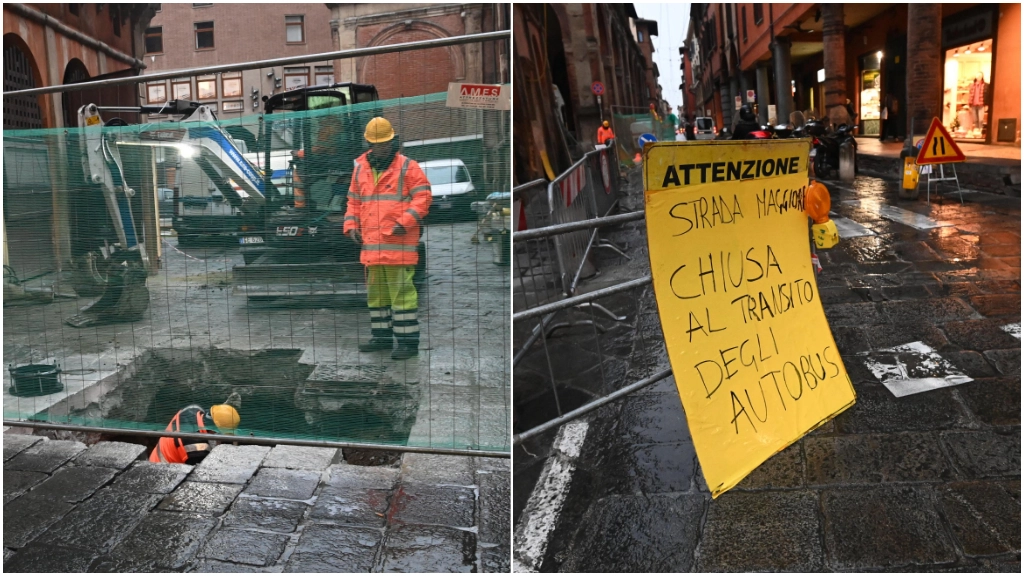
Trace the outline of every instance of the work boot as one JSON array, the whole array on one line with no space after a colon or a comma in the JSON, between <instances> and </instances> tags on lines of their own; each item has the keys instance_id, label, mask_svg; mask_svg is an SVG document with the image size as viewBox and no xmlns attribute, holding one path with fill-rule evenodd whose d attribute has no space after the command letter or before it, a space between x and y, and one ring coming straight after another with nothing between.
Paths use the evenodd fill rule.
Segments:
<instances>
[{"instance_id":1,"label":"work boot","mask_svg":"<svg viewBox=\"0 0 1024 576\"><path fill-rule=\"evenodd\" d=\"M373 352L385 350L390 350L394 348L394 344L391 338L386 339L374 337L368 341L359 345L359 352Z\"/></svg>"},{"instance_id":2,"label":"work boot","mask_svg":"<svg viewBox=\"0 0 1024 576\"><path fill-rule=\"evenodd\" d=\"M360 344L358 348L360 352L372 352L386 350L392 350L394 346L393 339L393 331L389 328L374 328L370 331L372 336L370 340L364 343Z\"/></svg>"},{"instance_id":3,"label":"work boot","mask_svg":"<svg viewBox=\"0 0 1024 576\"><path fill-rule=\"evenodd\" d=\"M418 341L412 341L399 338L397 346L391 354L391 358L394 360L406 360L418 355Z\"/></svg>"}]
</instances>

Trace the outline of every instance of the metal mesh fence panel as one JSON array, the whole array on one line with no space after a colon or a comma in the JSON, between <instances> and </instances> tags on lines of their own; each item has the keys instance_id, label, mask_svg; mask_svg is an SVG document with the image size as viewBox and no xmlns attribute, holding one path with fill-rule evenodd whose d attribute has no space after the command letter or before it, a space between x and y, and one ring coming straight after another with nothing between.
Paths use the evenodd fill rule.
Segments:
<instances>
[{"instance_id":1,"label":"metal mesh fence panel","mask_svg":"<svg viewBox=\"0 0 1024 576\"><path fill-rule=\"evenodd\" d=\"M161 430L186 406L232 405L241 417L237 428L218 426L219 432L248 436L507 452L510 444L510 219L509 112L446 108L445 93L380 101L353 86L342 98L333 90L304 90L299 99L272 98L263 113L222 121L196 107L166 110L162 119L127 126L102 106L80 113L81 128L4 131L4 418L111 428ZM395 134L392 151L379 144L371 151L363 134L372 117L387 118Z\"/></svg>"}]
</instances>

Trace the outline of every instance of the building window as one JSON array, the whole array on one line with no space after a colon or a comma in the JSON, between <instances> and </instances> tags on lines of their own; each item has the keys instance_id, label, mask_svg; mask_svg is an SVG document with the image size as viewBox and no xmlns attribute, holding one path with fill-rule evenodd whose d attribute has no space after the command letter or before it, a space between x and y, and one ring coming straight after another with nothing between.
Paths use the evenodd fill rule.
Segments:
<instances>
[{"instance_id":1,"label":"building window","mask_svg":"<svg viewBox=\"0 0 1024 576\"><path fill-rule=\"evenodd\" d=\"M763 4L753 4L753 13L754 21L755 25L760 25L763 21Z\"/></svg>"},{"instance_id":2,"label":"building window","mask_svg":"<svg viewBox=\"0 0 1024 576\"><path fill-rule=\"evenodd\" d=\"M162 82L158 84L147 84L147 101L151 104L163 103L167 101L166 84Z\"/></svg>"},{"instance_id":3,"label":"building window","mask_svg":"<svg viewBox=\"0 0 1024 576\"><path fill-rule=\"evenodd\" d=\"M212 100L217 98L217 82L216 75L205 75L197 78L197 94L199 100Z\"/></svg>"},{"instance_id":4,"label":"building window","mask_svg":"<svg viewBox=\"0 0 1024 576\"><path fill-rule=\"evenodd\" d=\"M192 8L197 8L208 7L214 5L211 3L192 3Z\"/></svg>"},{"instance_id":5,"label":"building window","mask_svg":"<svg viewBox=\"0 0 1024 576\"><path fill-rule=\"evenodd\" d=\"M743 6L741 10L742 32L742 40L745 45L748 41L747 20L747 15L746 6Z\"/></svg>"},{"instance_id":6,"label":"building window","mask_svg":"<svg viewBox=\"0 0 1024 576\"><path fill-rule=\"evenodd\" d=\"M158 54L163 53L162 36L162 27L160 26L147 28L145 31L145 54Z\"/></svg>"},{"instance_id":7,"label":"building window","mask_svg":"<svg viewBox=\"0 0 1024 576\"><path fill-rule=\"evenodd\" d=\"M637 33L637 39L638 43L642 43L644 40L644 36L642 31L638 30Z\"/></svg>"},{"instance_id":8,"label":"building window","mask_svg":"<svg viewBox=\"0 0 1024 576\"><path fill-rule=\"evenodd\" d=\"M114 35L117 37L121 37L121 28L120 5L111 5L109 13L112 21Z\"/></svg>"},{"instance_id":9,"label":"building window","mask_svg":"<svg viewBox=\"0 0 1024 576\"><path fill-rule=\"evenodd\" d=\"M224 73L222 76L222 96L225 98L242 96L242 78L240 72L235 72L231 73Z\"/></svg>"},{"instance_id":10,"label":"building window","mask_svg":"<svg viewBox=\"0 0 1024 576\"><path fill-rule=\"evenodd\" d=\"M172 92L171 90L172 99L177 100L191 100L191 80L189 79L172 80Z\"/></svg>"},{"instance_id":11,"label":"building window","mask_svg":"<svg viewBox=\"0 0 1024 576\"><path fill-rule=\"evenodd\" d=\"M304 43L304 16L300 15L293 15L291 16L285 16L286 30L286 43Z\"/></svg>"},{"instance_id":12,"label":"building window","mask_svg":"<svg viewBox=\"0 0 1024 576\"><path fill-rule=\"evenodd\" d=\"M162 4L157 3L156 5L155 3L155 7L154 11L158 13L160 12L162 8Z\"/></svg>"},{"instance_id":13,"label":"building window","mask_svg":"<svg viewBox=\"0 0 1024 576\"><path fill-rule=\"evenodd\" d=\"M205 22L198 22L194 24L196 48L197 50L214 48L214 25L213 21L209 21Z\"/></svg>"},{"instance_id":14,"label":"building window","mask_svg":"<svg viewBox=\"0 0 1024 576\"><path fill-rule=\"evenodd\" d=\"M68 4L68 9L71 15L78 16L80 15L79 6L79 4Z\"/></svg>"},{"instance_id":15,"label":"building window","mask_svg":"<svg viewBox=\"0 0 1024 576\"><path fill-rule=\"evenodd\" d=\"M304 87L308 85L309 73L309 67L295 67L293 68L284 68L285 84L285 89L287 90Z\"/></svg>"},{"instance_id":16,"label":"building window","mask_svg":"<svg viewBox=\"0 0 1024 576\"><path fill-rule=\"evenodd\" d=\"M334 83L333 66L316 66L314 70L315 76L315 85L329 85Z\"/></svg>"},{"instance_id":17,"label":"building window","mask_svg":"<svg viewBox=\"0 0 1024 576\"><path fill-rule=\"evenodd\" d=\"M240 101L226 101L222 103L222 112L240 112L244 111L244 101L238 100Z\"/></svg>"}]
</instances>

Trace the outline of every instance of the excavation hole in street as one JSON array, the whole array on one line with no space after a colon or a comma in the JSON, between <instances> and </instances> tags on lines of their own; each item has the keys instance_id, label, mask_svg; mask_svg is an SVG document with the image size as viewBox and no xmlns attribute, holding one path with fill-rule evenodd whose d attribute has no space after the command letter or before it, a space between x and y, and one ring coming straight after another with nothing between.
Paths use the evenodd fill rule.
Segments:
<instances>
[{"instance_id":1,"label":"excavation hole in street","mask_svg":"<svg viewBox=\"0 0 1024 576\"><path fill-rule=\"evenodd\" d=\"M558 417L558 406L556 406L554 392L550 389L538 395L517 404L517 431L525 431L545 423ZM595 396L591 394L572 387L558 387L558 400L563 414L575 409L593 400Z\"/></svg>"},{"instance_id":2,"label":"excavation hole in street","mask_svg":"<svg viewBox=\"0 0 1024 576\"><path fill-rule=\"evenodd\" d=\"M240 399L240 424L237 434L261 437L403 445L407 443L419 406L419 389L416 383L394 382L382 366L316 366L299 362L304 351L297 349L278 349L250 351L208 348L204 349L151 349L134 363L133 369L97 399L71 413L72 418L88 425L125 428L164 429L179 409L194 404L205 408L222 403L235 393ZM345 449L346 459L362 465L393 465L397 452Z\"/></svg>"}]
</instances>

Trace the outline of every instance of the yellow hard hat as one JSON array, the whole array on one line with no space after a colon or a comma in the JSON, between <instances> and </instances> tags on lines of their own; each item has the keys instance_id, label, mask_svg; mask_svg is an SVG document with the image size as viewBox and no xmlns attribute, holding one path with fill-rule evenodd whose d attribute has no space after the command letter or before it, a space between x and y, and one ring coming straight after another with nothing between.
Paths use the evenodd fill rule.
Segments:
<instances>
[{"instance_id":1,"label":"yellow hard hat","mask_svg":"<svg viewBox=\"0 0 1024 576\"><path fill-rule=\"evenodd\" d=\"M366 127L364 137L367 141L373 144L385 142L392 140L395 134L391 124L388 120L382 117L375 117L369 121Z\"/></svg>"},{"instance_id":2,"label":"yellow hard hat","mask_svg":"<svg viewBox=\"0 0 1024 576\"><path fill-rule=\"evenodd\" d=\"M214 423L218 428L231 429L237 428L240 422L240 416L235 408L227 404L220 404L211 407L210 412Z\"/></svg>"},{"instance_id":3,"label":"yellow hard hat","mask_svg":"<svg viewBox=\"0 0 1024 576\"><path fill-rule=\"evenodd\" d=\"M605 120L604 122L603 120L603 126L606 128L608 128L610 125L609 121Z\"/></svg>"}]
</instances>

